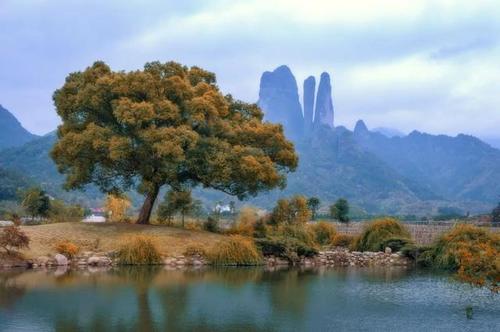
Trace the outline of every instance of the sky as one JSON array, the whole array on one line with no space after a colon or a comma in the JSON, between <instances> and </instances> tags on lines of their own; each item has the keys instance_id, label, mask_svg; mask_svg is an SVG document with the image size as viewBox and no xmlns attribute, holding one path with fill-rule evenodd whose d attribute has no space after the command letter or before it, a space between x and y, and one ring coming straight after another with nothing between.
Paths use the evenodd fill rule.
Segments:
<instances>
[{"instance_id":1,"label":"sky","mask_svg":"<svg viewBox=\"0 0 500 332\"><path fill-rule=\"evenodd\" d=\"M347 1L247 0L184 1L94 0L75 1L61 0L0 0L0 104L11 111L29 131L42 135L55 129L60 122L52 102L52 92L62 86L65 78L71 72L83 70L97 60L103 60L115 70L138 70L148 61L175 61L188 65L197 65L216 73L221 90L249 102L257 102L260 75L283 64L288 65L296 77L301 91L303 80L310 75L318 76L324 71L330 72L332 79L336 124L352 128L358 119L364 119L369 128L380 127L396 128L406 133L415 130L436 134L470 134L493 140L500 139L500 1L351 0Z\"/></svg>"}]
</instances>

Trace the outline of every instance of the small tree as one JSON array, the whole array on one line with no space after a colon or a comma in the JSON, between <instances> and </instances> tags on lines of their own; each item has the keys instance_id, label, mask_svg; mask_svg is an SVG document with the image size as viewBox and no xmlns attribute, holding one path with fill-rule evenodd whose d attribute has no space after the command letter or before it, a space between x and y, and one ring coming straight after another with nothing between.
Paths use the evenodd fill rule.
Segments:
<instances>
[{"instance_id":1,"label":"small tree","mask_svg":"<svg viewBox=\"0 0 500 332\"><path fill-rule=\"evenodd\" d=\"M159 217L165 220L171 221L172 216L177 212L181 212L182 223L183 227L185 223L185 215L186 215L196 210L201 205L199 201L192 199L191 192L190 190L169 190L165 196L164 201L160 204L158 212Z\"/></svg>"},{"instance_id":2,"label":"small tree","mask_svg":"<svg viewBox=\"0 0 500 332\"><path fill-rule=\"evenodd\" d=\"M303 224L307 222L311 216L311 212L307 205L307 201L304 196L297 195L289 199L282 199L278 200L276 206L271 214L270 221L271 224L278 225L286 223L289 224Z\"/></svg>"},{"instance_id":3,"label":"small tree","mask_svg":"<svg viewBox=\"0 0 500 332\"><path fill-rule=\"evenodd\" d=\"M28 248L30 240L28 236L17 226L7 226L9 227L4 227L0 233L0 247L4 249L8 253L6 254L10 254L15 250L23 249L24 248Z\"/></svg>"},{"instance_id":4,"label":"small tree","mask_svg":"<svg viewBox=\"0 0 500 332\"><path fill-rule=\"evenodd\" d=\"M312 220L315 220L316 218L317 211L320 205L320 201L319 198L315 197L312 197L308 199L307 204L308 208L311 210L312 216Z\"/></svg>"},{"instance_id":5,"label":"small tree","mask_svg":"<svg viewBox=\"0 0 500 332\"><path fill-rule=\"evenodd\" d=\"M349 216L348 218L349 209L349 205L347 200L342 198L340 198L334 204L330 206L330 211L331 217L343 223L345 223L349 222Z\"/></svg>"},{"instance_id":6,"label":"small tree","mask_svg":"<svg viewBox=\"0 0 500 332\"><path fill-rule=\"evenodd\" d=\"M492 222L495 223L500 223L500 203L499 203L496 208L493 209L491 214L492 216Z\"/></svg>"},{"instance_id":7,"label":"small tree","mask_svg":"<svg viewBox=\"0 0 500 332\"><path fill-rule=\"evenodd\" d=\"M46 217L50 209L50 200L44 191L39 188L31 188L26 191L23 195L21 205L33 219L37 217Z\"/></svg>"},{"instance_id":8,"label":"small tree","mask_svg":"<svg viewBox=\"0 0 500 332\"><path fill-rule=\"evenodd\" d=\"M126 220L128 215L128 210L130 209L131 205L130 199L124 194L118 195L113 195L111 194L106 196L105 209L107 213L109 221L118 222Z\"/></svg>"}]
</instances>

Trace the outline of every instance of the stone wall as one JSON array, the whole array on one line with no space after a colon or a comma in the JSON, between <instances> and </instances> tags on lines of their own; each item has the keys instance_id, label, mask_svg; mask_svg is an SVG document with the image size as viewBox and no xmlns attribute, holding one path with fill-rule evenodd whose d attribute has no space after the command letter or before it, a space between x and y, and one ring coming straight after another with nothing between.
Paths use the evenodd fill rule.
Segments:
<instances>
[{"instance_id":1,"label":"stone wall","mask_svg":"<svg viewBox=\"0 0 500 332\"><path fill-rule=\"evenodd\" d=\"M438 236L454 227L456 224L452 222L446 222L448 223L430 224L417 224L405 223L405 226L408 230L417 244L424 245L431 244ZM336 228L341 234L354 235L358 235L361 233L364 226L367 222L351 222L348 224L334 223ZM495 232L500 232L500 227L485 227Z\"/></svg>"}]
</instances>

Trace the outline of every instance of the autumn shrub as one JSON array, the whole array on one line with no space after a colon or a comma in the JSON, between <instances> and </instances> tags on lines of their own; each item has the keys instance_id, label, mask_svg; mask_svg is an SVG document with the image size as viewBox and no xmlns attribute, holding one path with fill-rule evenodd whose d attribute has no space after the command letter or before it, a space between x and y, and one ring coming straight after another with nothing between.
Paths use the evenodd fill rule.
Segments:
<instances>
[{"instance_id":1,"label":"autumn shrub","mask_svg":"<svg viewBox=\"0 0 500 332\"><path fill-rule=\"evenodd\" d=\"M124 238L118 250L117 258L120 264L129 265L138 265L159 264L162 260L160 251L153 237L144 235L135 235Z\"/></svg>"},{"instance_id":2,"label":"autumn shrub","mask_svg":"<svg viewBox=\"0 0 500 332\"><path fill-rule=\"evenodd\" d=\"M203 228L201 224L197 222L190 221L185 223L184 227L186 230L197 231L202 230L202 228Z\"/></svg>"},{"instance_id":3,"label":"autumn shrub","mask_svg":"<svg viewBox=\"0 0 500 332\"><path fill-rule=\"evenodd\" d=\"M207 254L206 250L202 247L197 245L190 245L184 250L183 255L188 257L197 256L206 257L207 255Z\"/></svg>"},{"instance_id":4,"label":"autumn shrub","mask_svg":"<svg viewBox=\"0 0 500 332\"><path fill-rule=\"evenodd\" d=\"M75 257L78 253L80 249L79 246L67 240L57 242L54 248L56 252L66 256L66 257L71 258Z\"/></svg>"},{"instance_id":5,"label":"autumn shrub","mask_svg":"<svg viewBox=\"0 0 500 332\"><path fill-rule=\"evenodd\" d=\"M333 245L331 246L344 247L349 248L353 243L355 241L355 237L350 235L340 234L336 234L333 238L331 244Z\"/></svg>"},{"instance_id":6,"label":"autumn shrub","mask_svg":"<svg viewBox=\"0 0 500 332\"><path fill-rule=\"evenodd\" d=\"M251 265L258 265L262 263L262 259L261 255L257 249L253 240L249 238L237 235L233 235L227 240L222 242L213 248L208 254L209 260L215 265L236 265L240 266Z\"/></svg>"},{"instance_id":7,"label":"autumn shrub","mask_svg":"<svg viewBox=\"0 0 500 332\"><path fill-rule=\"evenodd\" d=\"M383 219L378 219L370 223L366 226L357 240L356 249L360 251L382 251L386 248L384 246L389 239L406 239L410 242L411 237L409 233L401 223L395 219L391 218L381 218Z\"/></svg>"},{"instance_id":8,"label":"autumn shrub","mask_svg":"<svg viewBox=\"0 0 500 332\"><path fill-rule=\"evenodd\" d=\"M310 226L310 228L313 233L315 238L315 242L321 245L329 245L331 244L334 237L336 236L337 232L334 226L330 223L321 221L322 222L315 223Z\"/></svg>"},{"instance_id":9,"label":"autumn shrub","mask_svg":"<svg viewBox=\"0 0 500 332\"><path fill-rule=\"evenodd\" d=\"M479 286L486 286L496 292L500 290L500 235L472 225L458 225L448 232L444 234L437 240L432 249L427 255L429 263L432 267L456 272L458 279Z\"/></svg>"},{"instance_id":10,"label":"autumn shrub","mask_svg":"<svg viewBox=\"0 0 500 332\"><path fill-rule=\"evenodd\" d=\"M254 236L255 227L257 222L259 221L259 217L256 210L250 207L243 207L240 211L237 219L235 223L229 231L232 234L238 234L244 236L250 236L248 237Z\"/></svg>"},{"instance_id":11,"label":"autumn shrub","mask_svg":"<svg viewBox=\"0 0 500 332\"><path fill-rule=\"evenodd\" d=\"M17 226L8 226L2 228L0 232L0 248L4 249L8 255L17 250L29 247L30 240L28 236Z\"/></svg>"},{"instance_id":12,"label":"autumn shrub","mask_svg":"<svg viewBox=\"0 0 500 332\"><path fill-rule=\"evenodd\" d=\"M394 236L386 239L381 243L381 248L385 248L389 247L394 252L402 251L401 250L402 248L408 245L413 244L412 240L404 236L403 237L399 236Z\"/></svg>"}]
</instances>

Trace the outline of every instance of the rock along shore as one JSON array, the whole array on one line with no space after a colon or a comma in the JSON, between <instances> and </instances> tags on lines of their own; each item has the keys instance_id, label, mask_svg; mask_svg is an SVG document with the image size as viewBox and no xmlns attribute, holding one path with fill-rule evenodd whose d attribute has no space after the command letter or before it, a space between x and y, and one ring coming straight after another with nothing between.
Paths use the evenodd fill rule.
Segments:
<instances>
[{"instance_id":1,"label":"rock along shore","mask_svg":"<svg viewBox=\"0 0 500 332\"><path fill-rule=\"evenodd\" d=\"M268 256L264 258L263 265L272 266L286 266L290 265L303 266L351 267L386 266L409 266L413 262L399 253L391 253L389 249L385 252L366 252L350 251L344 248L337 247L324 251L320 251L318 255L313 257L299 257L296 263L292 263L282 257ZM41 268L63 266L70 266L83 267L88 266L101 267L117 265L116 252L92 252L88 251L82 253L71 259L61 254L57 254L53 256L42 256L32 260L11 260L0 263L0 268L13 268L17 267L32 268ZM212 264L204 257L196 254L192 256L178 255L165 258L161 264L172 268L193 267L200 267Z\"/></svg>"}]
</instances>

